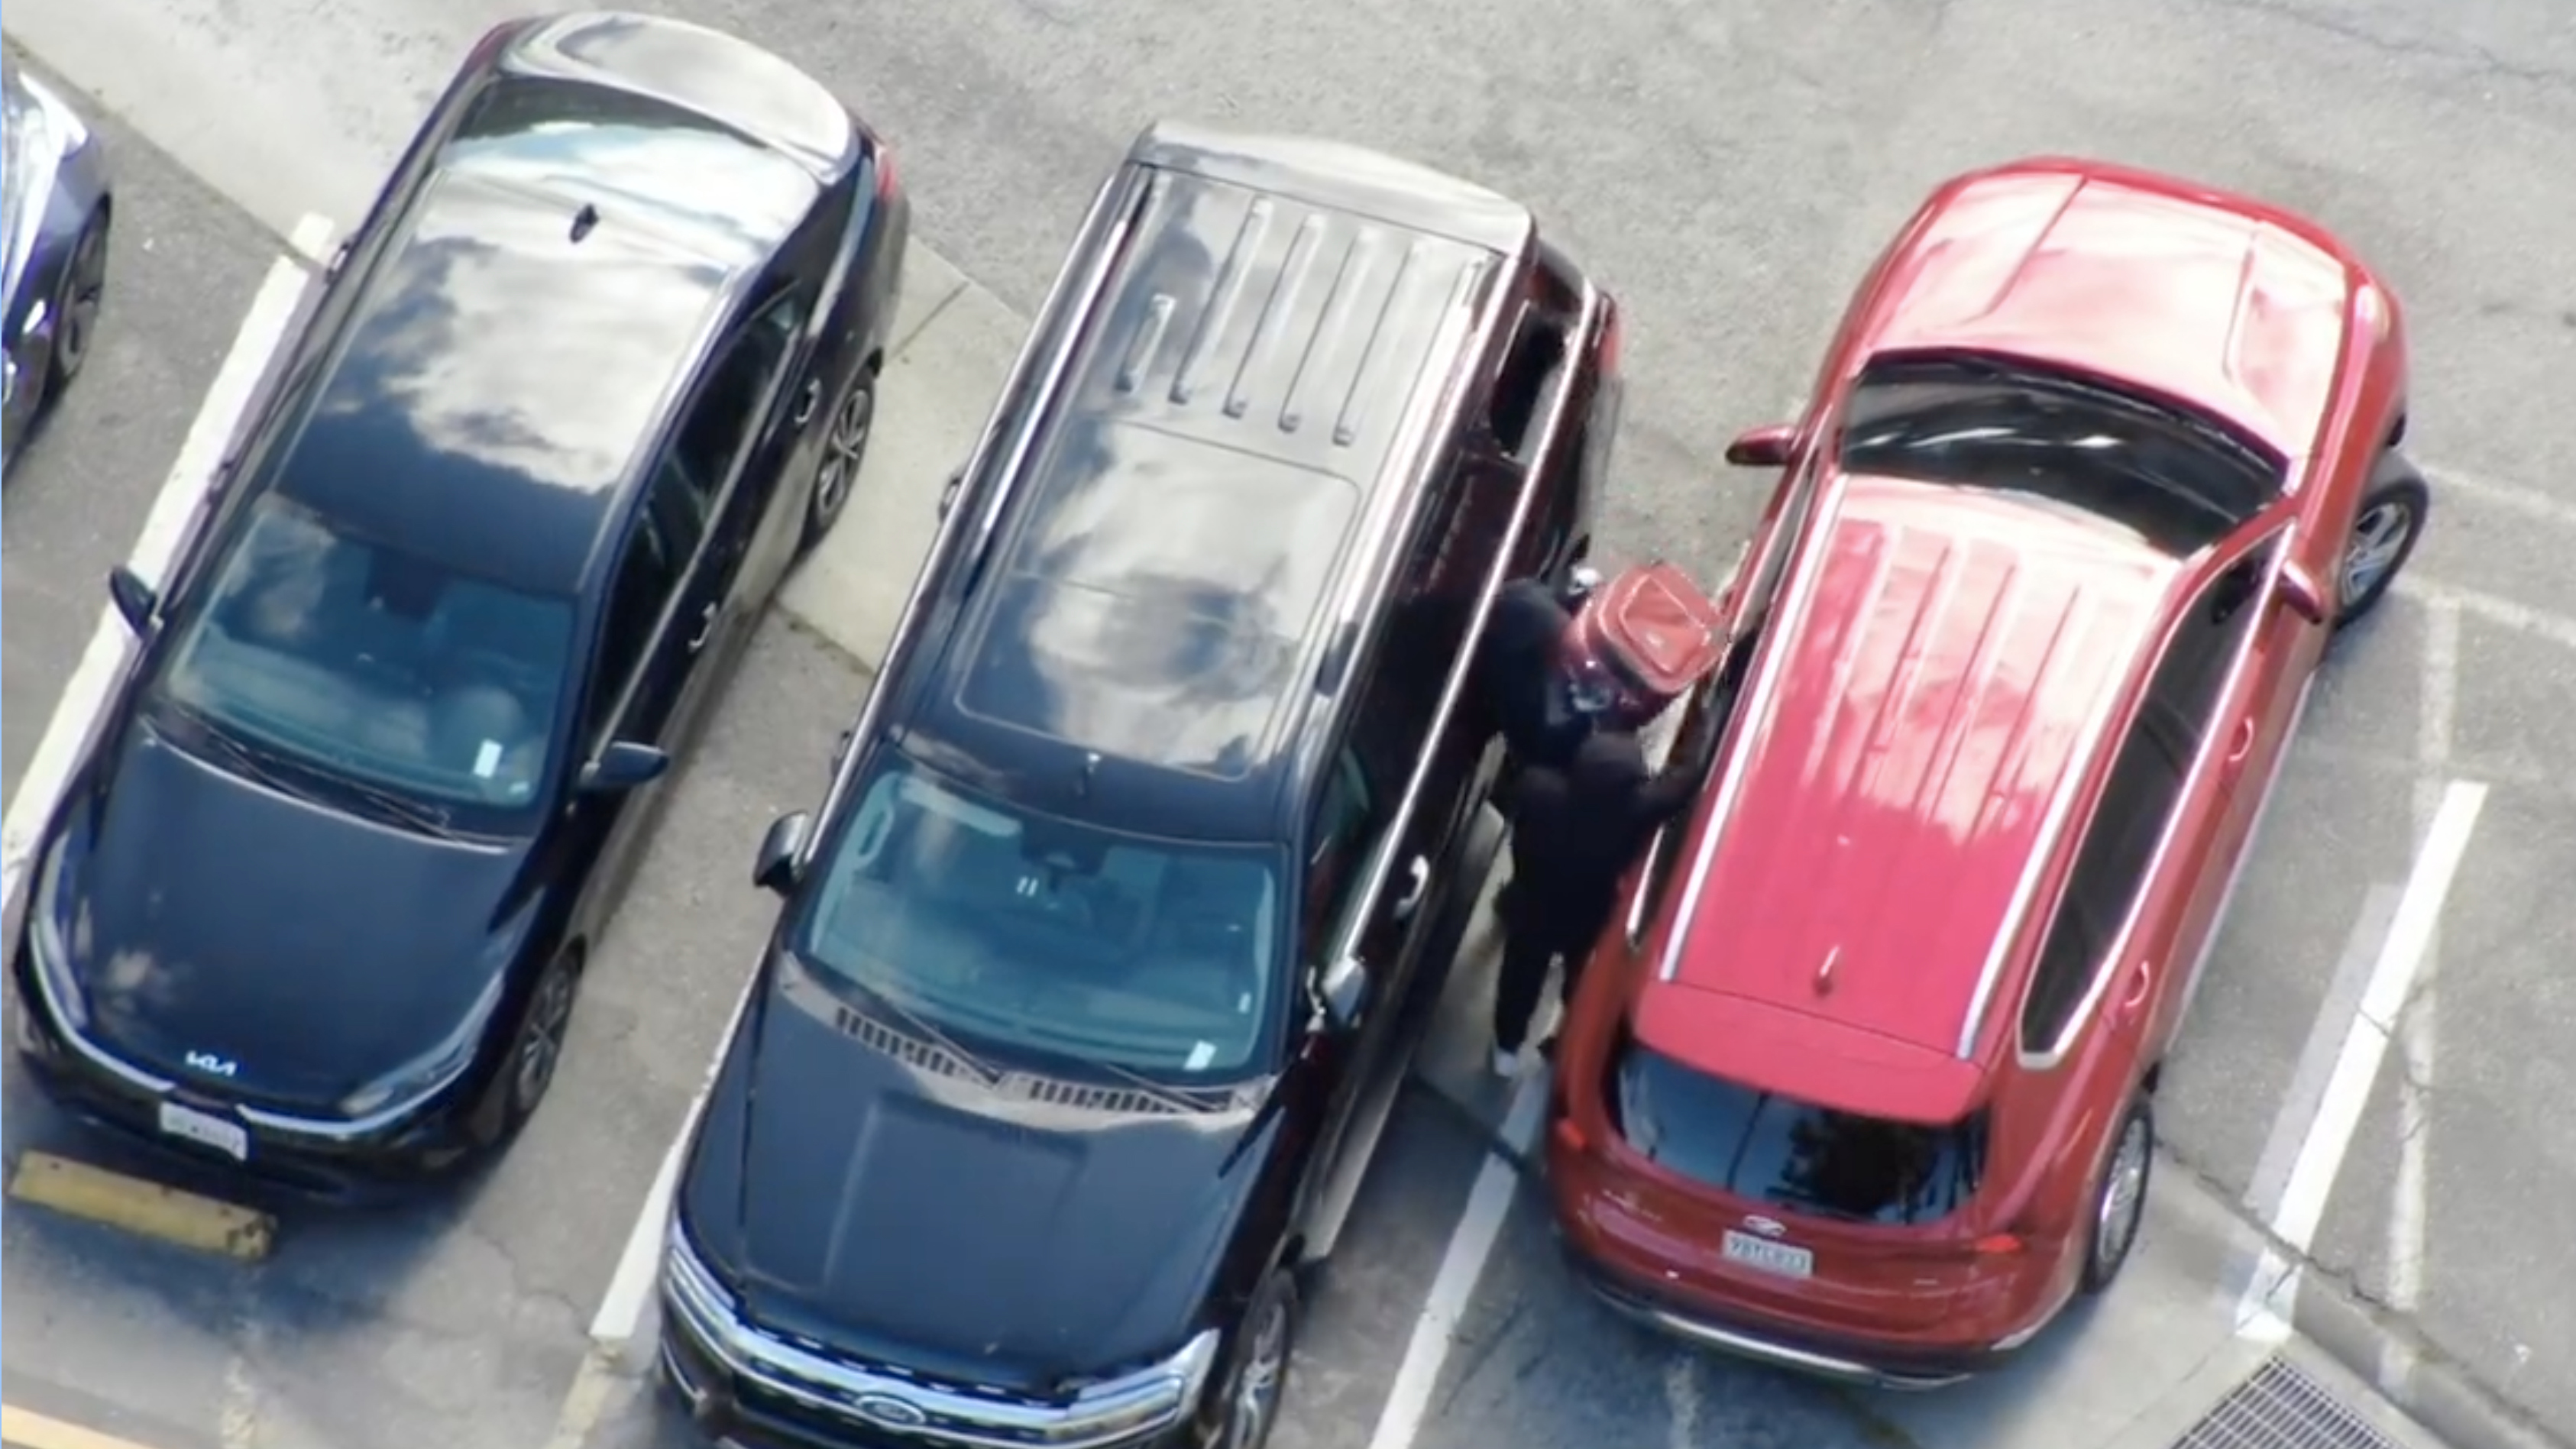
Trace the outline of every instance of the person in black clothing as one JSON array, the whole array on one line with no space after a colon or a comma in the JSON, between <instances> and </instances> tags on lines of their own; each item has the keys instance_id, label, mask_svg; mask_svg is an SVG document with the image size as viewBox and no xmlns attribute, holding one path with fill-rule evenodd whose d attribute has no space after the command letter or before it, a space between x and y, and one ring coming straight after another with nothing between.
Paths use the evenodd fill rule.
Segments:
<instances>
[{"instance_id":1,"label":"person in black clothing","mask_svg":"<svg viewBox=\"0 0 2576 1449\"><path fill-rule=\"evenodd\" d=\"M1510 769L1533 765L1564 766L1593 728L1596 714L1607 702L1582 689L1567 664L1576 606L1595 581L1587 570L1576 569L1569 587L1562 590L1534 577L1511 581L1498 592L1480 651L1484 693L1493 723L1505 742Z\"/></svg>"},{"instance_id":2,"label":"person in black clothing","mask_svg":"<svg viewBox=\"0 0 2576 1449\"><path fill-rule=\"evenodd\" d=\"M1659 775L1652 771L1636 734L1602 729L1584 737L1560 764L1530 764L1519 773L1510 801L1512 873L1501 915L1505 939L1493 1006L1494 1066L1498 1075L1515 1075L1550 966L1561 955L1564 960L1563 996L1570 999L1583 964L1612 914L1620 881L1653 833L1693 799L1701 772L1684 763L1693 752L1676 750L1676 763Z\"/></svg>"}]
</instances>

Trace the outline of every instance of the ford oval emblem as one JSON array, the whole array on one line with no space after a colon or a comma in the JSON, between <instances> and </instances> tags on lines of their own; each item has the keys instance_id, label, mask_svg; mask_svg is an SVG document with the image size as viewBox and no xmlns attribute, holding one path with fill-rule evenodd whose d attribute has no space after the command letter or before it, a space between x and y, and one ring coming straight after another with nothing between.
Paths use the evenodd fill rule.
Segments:
<instances>
[{"instance_id":1,"label":"ford oval emblem","mask_svg":"<svg viewBox=\"0 0 2576 1449\"><path fill-rule=\"evenodd\" d=\"M930 1417L924 1410L903 1398L881 1393L869 1393L857 1397L851 1404L852 1412L861 1419L887 1428L914 1429L926 1426Z\"/></svg>"},{"instance_id":2,"label":"ford oval emblem","mask_svg":"<svg viewBox=\"0 0 2576 1449\"><path fill-rule=\"evenodd\" d=\"M1747 1216L1744 1221L1746 1226L1763 1237L1776 1238L1782 1237L1786 1231L1785 1225L1774 1219L1757 1214Z\"/></svg>"}]
</instances>

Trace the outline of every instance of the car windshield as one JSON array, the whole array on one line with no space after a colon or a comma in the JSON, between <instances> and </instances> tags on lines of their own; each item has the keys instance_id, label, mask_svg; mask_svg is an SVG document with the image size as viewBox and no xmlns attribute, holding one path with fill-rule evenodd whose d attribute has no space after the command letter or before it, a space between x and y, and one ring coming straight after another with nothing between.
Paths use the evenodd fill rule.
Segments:
<instances>
[{"instance_id":1,"label":"car windshield","mask_svg":"<svg viewBox=\"0 0 2576 1449\"><path fill-rule=\"evenodd\" d=\"M1267 1067L1278 988L1280 882L1275 855L1267 850L1197 845L1117 834L1018 809L947 780L888 750L847 821L824 849L818 884L791 935L796 955L817 971L884 998L961 1039L1016 1056L1110 1067L1181 1087L1240 1080Z\"/></svg>"},{"instance_id":2,"label":"car windshield","mask_svg":"<svg viewBox=\"0 0 2576 1449\"><path fill-rule=\"evenodd\" d=\"M1810 1216L1891 1226L1931 1224L1968 1205L1977 1190L1985 1163L1986 1129L1982 1114L1949 1126L1927 1126L1835 1111L1709 1074L1624 1036L1613 1064L1612 1101L1622 1135L1631 1147L1666 1170L1709 1187Z\"/></svg>"},{"instance_id":3,"label":"car windshield","mask_svg":"<svg viewBox=\"0 0 2576 1449\"><path fill-rule=\"evenodd\" d=\"M205 604L186 619L157 681L156 694L214 728L325 777L397 794L457 820L505 826L534 812L542 797L572 656L575 610L569 599L523 593L335 528L309 508L272 494L251 504L244 528L220 566Z\"/></svg>"},{"instance_id":4,"label":"car windshield","mask_svg":"<svg viewBox=\"0 0 2576 1449\"><path fill-rule=\"evenodd\" d=\"M2095 379L1983 354L1890 354L1865 367L1850 396L1838 445L1842 471L2004 492L2113 529L2166 557L2185 558L2245 525L2282 494L2286 476L2280 460L2217 421Z\"/></svg>"}]
</instances>

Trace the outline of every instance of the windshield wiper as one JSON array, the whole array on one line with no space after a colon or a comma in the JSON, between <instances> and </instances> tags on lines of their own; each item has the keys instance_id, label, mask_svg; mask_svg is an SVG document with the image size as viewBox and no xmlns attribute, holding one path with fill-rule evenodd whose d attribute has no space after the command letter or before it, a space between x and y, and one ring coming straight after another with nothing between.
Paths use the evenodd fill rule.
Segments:
<instances>
[{"instance_id":1,"label":"windshield wiper","mask_svg":"<svg viewBox=\"0 0 2576 1449\"><path fill-rule=\"evenodd\" d=\"M450 827L450 814L446 809L388 790L341 777L334 780L336 788L359 800L368 808L402 826L438 839L454 841L466 838Z\"/></svg>"},{"instance_id":2,"label":"windshield wiper","mask_svg":"<svg viewBox=\"0 0 2576 1449\"><path fill-rule=\"evenodd\" d=\"M314 790L276 767L281 758L235 735L204 710L171 697L164 702L189 721L207 746L229 767L259 784L307 801L315 799Z\"/></svg>"}]
</instances>

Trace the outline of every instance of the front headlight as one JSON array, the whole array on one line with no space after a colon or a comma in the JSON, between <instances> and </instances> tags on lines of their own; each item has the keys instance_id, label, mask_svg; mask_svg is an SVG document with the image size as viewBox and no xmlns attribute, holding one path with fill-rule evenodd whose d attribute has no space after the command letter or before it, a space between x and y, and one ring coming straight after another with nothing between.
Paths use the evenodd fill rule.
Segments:
<instances>
[{"instance_id":1,"label":"front headlight","mask_svg":"<svg viewBox=\"0 0 2576 1449\"><path fill-rule=\"evenodd\" d=\"M489 983L452 1034L412 1061L347 1095L338 1106L341 1114L352 1119L369 1117L392 1107L425 1099L453 1084L471 1067L485 1030L506 985L507 973L495 971Z\"/></svg>"},{"instance_id":2,"label":"front headlight","mask_svg":"<svg viewBox=\"0 0 2576 1449\"><path fill-rule=\"evenodd\" d=\"M1222 1344L1221 1332L1212 1328L1199 1333L1173 1355L1146 1368L1081 1389L1068 1416L1050 1438L1091 1444L1152 1426L1180 1421L1195 1411L1217 1361Z\"/></svg>"},{"instance_id":3,"label":"front headlight","mask_svg":"<svg viewBox=\"0 0 2576 1449\"><path fill-rule=\"evenodd\" d=\"M56 839L43 860L32 901L28 905L29 947L47 1006L62 1026L73 1031L85 1030L89 1017L85 997L73 968L63 926L67 905L63 862L69 834Z\"/></svg>"},{"instance_id":4,"label":"front headlight","mask_svg":"<svg viewBox=\"0 0 2576 1449\"><path fill-rule=\"evenodd\" d=\"M737 1317L736 1299L699 1255L675 1211L666 1230L664 1274L670 1293L679 1300L685 1312L699 1322L701 1334L721 1329L723 1321Z\"/></svg>"}]
</instances>

